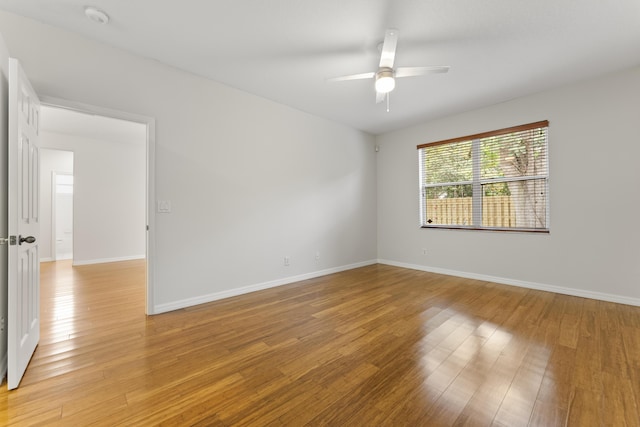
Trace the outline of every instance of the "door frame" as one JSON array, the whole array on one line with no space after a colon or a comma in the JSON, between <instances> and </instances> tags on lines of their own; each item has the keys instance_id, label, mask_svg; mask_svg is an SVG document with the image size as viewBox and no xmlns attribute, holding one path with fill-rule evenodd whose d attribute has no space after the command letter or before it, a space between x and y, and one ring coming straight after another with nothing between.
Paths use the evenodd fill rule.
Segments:
<instances>
[{"instance_id":1,"label":"door frame","mask_svg":"<svg viewBox=\"0 0 640 427\"><path fill-rule=\"evenodd\" d=\"M111 109L43 95L40 99L41 105L65 109L82 113L130 121L146 125L146 189L145 193L146 203L146 281L145 285L146 291L146 298L145 311L147 315L155 314L155 267L156 251L155 244L156 240L155 227L155 200L156 196L155 185L155 118Z\"/></svg>"},{"instance_id":2,"label":"door frame","mask_svg":"<svg viewBox=\"0 0 640 427\"><path fill-rule=\"evenodd\" d=\"M72 172L63 172L55 170L51 172L51 210L51 257L53 261L58 260L57 251L57 214L56 210L58 202L57 199L57 176L74 176ZM73 223L72 228L75 227ZM75 204L75 198L74 201ZM73 260L73 254L72 257Z\"/></svg>"}]
</instances>

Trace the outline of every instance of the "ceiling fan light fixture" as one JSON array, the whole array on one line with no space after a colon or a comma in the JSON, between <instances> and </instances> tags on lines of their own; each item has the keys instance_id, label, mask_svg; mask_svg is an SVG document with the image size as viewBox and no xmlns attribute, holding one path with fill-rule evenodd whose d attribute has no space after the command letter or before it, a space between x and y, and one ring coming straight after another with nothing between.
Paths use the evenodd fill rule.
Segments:
<instances>
[{"instance_id":1,"label":"ceiling fan light fixture","mask_svg":"<svg viewBox=\"0 0 640 427\"><path fill-rule=\"evenodd\" d=\"M395 79L393 70L390 68L383 68L378 71L375 76L375 90L379 93L388 93L392 91L395 87Z\"/></svg>"}]
</instances>

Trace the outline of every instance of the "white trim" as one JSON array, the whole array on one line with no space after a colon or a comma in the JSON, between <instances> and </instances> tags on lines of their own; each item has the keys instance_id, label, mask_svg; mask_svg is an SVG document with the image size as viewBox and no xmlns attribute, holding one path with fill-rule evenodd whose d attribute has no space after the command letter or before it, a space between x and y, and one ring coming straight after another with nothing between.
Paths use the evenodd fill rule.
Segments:
<instances>
[{"instance_id":1,"label":"white trim","mask_svg":"<svg viewBox=\"0 0 640 427\"><path fill-rule=\"evenodd\" d=\"M475 227L482 226L483 212L483 204L484 196L480 179L482 175L482 165L481 167L482 159L482 153L480 139L474 139L472 142L472 172L473 176L472 191L472 214L471 225Z\"/></svg>"},{"instance_id":2,"label":"white trim","mask_svg":"<svg viewBox=\"0 0 640 427\"><path fill-rule=\"evenodd\" d=\"M50 197L50 204L49 202L50 212L50 243L49 248L52 260L57 260L56 245L56 203L57 203L56 196L56 171L52 169L51 174ZM40 194L40 198L42 199L42 195ZM42 167L39 168L42 170ZM42 233L42 226L41 231ZM73 241L72 246L73 248Z\"/></svg>"},{"instance_id":3,"label":"white trim","mask_svg":"<svg viewBox=\"0 0 640 427\"><path fill-rule=\"evenodd\" d=\"M378 263L404 268L434 273L459 277L479 280L519 287L550 292L567 295L604 301L635 306L640 306L640 298L636 298L625 296L564 287L539 283L473 273L426 266L399 262L390 260L378 259Z\"/></svg>"},{"instance_id":4,"label":"white trim","mask_svg":"<svg viewBox=\"0 0 640 427\"><path fill-rule=\"evenodd\" d=\"M86 260L81 261L75 260L73 262L73 266L77 266L86 265L106 263L125 261L142 259L146 258L144 254L136 255L123 257L111 258L100 259Z\"/></svg>"},{"instance_id":5,"label":"white trim","mask_svg":"<svg viewBox=\"0 0 640 427\"><path fill-rule=\"evenodd\" d=\"M40 258L40 259L41 264L43 262L49 262L56 261L52 258L49 257L45 258Z\"/></svg>"},{"instance_id":6,"label":"white trim","mask_svg":"<svg viewBox=\"0 0 640 427\"><path fill-rule=\"evenodd\" d=\"M152 118L134 113L131 113L93 105L45 95L39 95L41 104L48 106L84 113L92 114L129 121L145 124Z\"/></svg>"},{"instance_id":7,"label":"white trim","mask_svg":"<svg viewBox=\"0 0 640 427\"><path fill-rule=\"evenodd\" d=\"M545 175L534 175L530 176L523 176L507 177L503 177L483 179L478 180L481 185L512 182L532 180L547 180L549 176Z\"/></svg>"},{"instance_id":8,"label":"white trim","mask_svg":"<svg viewBox=\"0 0 640 427\"><path fill-rule=\"evenodd\" d=\"M147 260L146 267L146 301L145 308L146 314L154 314L155 298L155 256L156 252L155 243L155 205L156 201L155 184L155 166L156 162L155 139L155 118L127 112L106 108L69 100L43 95L40 100L42 104L64 109L114 118L145 124L147 129L146 142L146 225L147 229L146 236L146 256ZM73 265L81 265L79 262Z\"/></svg>"},{"instance_id":9,"label":"white trim","mask_svg":"<svg viewBox=\"0 0 640 427\"><path fill-rule=\"evenodd\" d=\"M57 218L56 214L57 202L57 178L59 175L74 176L73 172L64 172L53 170L51 172L51 199L50 203L51 211L51 225L50 248L52 260L60 260L73 259L73 245L74 241L72 241L72 253L70 257L66 258L57 258L57 244L56 246L57 239ZM72 206L72 240L74 237L75 217L73 214L73 204ZM75 158L75 154L73 151L65 150L58 150L72 153ZM72 203L75 203L75 199L72 194Z\"/></svg>"},{"instance_id":10,"label":"white trim","mask_svg":"<svg viewBox=\"0 0 640 427\"><path fill-rule=\"evenodd\" d=\"M156 174L155 170L156 160L156 123L155 118L147 118L147 133L146 150L147 154L146 163L146 199L147 203L146 208L146 255L147 259L146 266L146 299L145 310L147 315L155 314L155 286L156 246L155 207L157 198L156 191Z\"/></svg>"},{"instance_id":11,"label":"white trim","mask_svg":"<svg viewBox=\"0 0 640 427\"><path fill-rule=\"evenodd\" d=\"M239 288L231 289L214 293L186 299L158 305L154 307L154 314L162 313L189 307L231 297L276 287L306 280L353 269L376 264L378 260L370 260L362 262L318 271L295 276L292 276L247 286Z\"/></svg>"},{"instance_id":12,"label":"white trim","mask_svg":"<svg viewBox=\"0 0 640 427\"><path fill-rule=\"evenodd\" d=\"M446 186L454 186L469 185L473 185L475 181L457 181L455 182L449 182L425 184L424 185L425 188L434 188Z\"/></svg>"}]
</instances>

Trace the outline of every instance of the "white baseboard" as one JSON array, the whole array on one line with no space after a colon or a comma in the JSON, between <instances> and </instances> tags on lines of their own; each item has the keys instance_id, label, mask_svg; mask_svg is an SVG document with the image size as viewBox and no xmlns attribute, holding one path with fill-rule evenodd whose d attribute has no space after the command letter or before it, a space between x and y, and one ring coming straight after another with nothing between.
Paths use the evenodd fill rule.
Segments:
<instances>
[{"instance_id":1,"label":"white baseboard","mask_svg":"<svg viewBox=\"0 0 640 427\"><path fill-rule=\"evenodd\" d=\"M49 262L54 261L54 259L50 257L45 257L47 258L40 258L40 262Z\"/></svg>"},{"instance_id":2,"label":"white baseboard","mask_svg":"<svg viewBox=\"0 0 640 427\"><path fill-rule=\"evenodd\" d=\"M99 259L87 260L83 260L79 261L74 259L73 266L77 266L95 264L107 263L133 260L142 259L146 258L146 255L142 254L143 255L136 255L123 257L109 258Z\"/></svg>"},{"instance_id":3,"label":"white baseboard","mask_svg":"<svg viewBox=\"0 0 640 427\"><path fill-rule=\"evenodd\" d=\"M362 262L318 271L295 276L287 277L270 281L233 289L223 291L205 295L158 305L154 306L153 315L189 307L239 295L280 286L323 276L366 266L376 264L378 260L370 260Z\"/></svg>"},{"instance_id":4,"label":"white baseboard","mask_svg":"<svg viewBox=\"0 0 640 427\"><path fill-rule=\"evenodd\" d=\"M519 280L485 275L473 273L412 264L383 259L378 259L378 263L427 272L479 280L537 290L604 301L636 306L640 306L640 298L636 298L618 295L557 286Z\"/></svg>"}]
</instances>

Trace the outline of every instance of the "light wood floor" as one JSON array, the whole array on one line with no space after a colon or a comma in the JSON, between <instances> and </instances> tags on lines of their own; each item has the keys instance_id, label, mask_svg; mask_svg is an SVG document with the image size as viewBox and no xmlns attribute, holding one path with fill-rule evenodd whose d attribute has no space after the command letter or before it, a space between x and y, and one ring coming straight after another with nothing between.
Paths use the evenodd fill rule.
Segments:
<instances>
[{"instance_id":1,"label":"light wood floor","mask_svg":"<svg viewBox=\"0 0 640 427\"><path fill-rule=\"evenodd\" d=\"M137 261L71 268L68 262L42 264L42 338L19 389L11 392L0 390L0 425L176 425L227 426L246 425L415 426L485 425L508 426L639 426L640 374L640 308L384 266L376 265L147 318L144 314L144 263Z\"/></svg>"}]
</instances>

